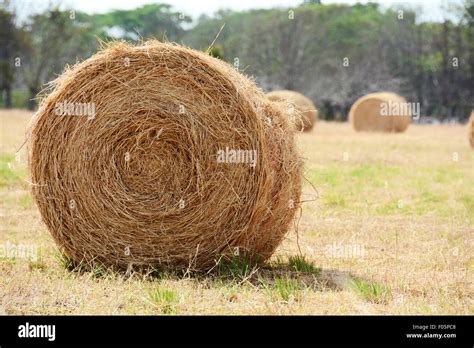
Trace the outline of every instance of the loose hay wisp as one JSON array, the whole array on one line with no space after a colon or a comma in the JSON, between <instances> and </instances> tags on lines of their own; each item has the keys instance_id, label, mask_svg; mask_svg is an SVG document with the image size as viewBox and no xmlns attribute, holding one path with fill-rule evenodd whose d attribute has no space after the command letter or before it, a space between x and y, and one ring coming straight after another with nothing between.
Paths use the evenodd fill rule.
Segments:
<instances>
[{"instance_id":1,"label":"loose hay wisp","mask_svg":"<svg viewBox=\"0 0 474 348\"><path fill-rule=\"evenodd\" d=\"M307 131L311 131L318 119L318 113L315 106L311 100L302 94L294 91L286 90L280 90L278 91L274 91L267 94L268 99L276 102L280 102L288 111L287 114L293 121L299 130Z\"/></svg>"},{"instance_id":2,"label":"loose hay wisp","mask_svg":"<svg viewBox=\"0 0 474 348\"><path fill-rule=\"evenodd\" d=\"M260 261L270 257L289 229L299 203L301 191L301 162L295 146L293 127L279 108L268 101L262 91L227 64L200 52L169 43L147 42L139 47L115 42L89 59L69 69L52 84L52 91L42 103L30 129L29 160L33 195L46 225L63 252L76 261L95 262L122 268L132 265L145 265L202 270L211 268L222 257L241 255ZM237 159L239 149L255 155L253 165ZM83 104L92 105L94 114L79 115ZM218 161L218 157L225 149L227 162Z\"/></svg>"}]
</instances>

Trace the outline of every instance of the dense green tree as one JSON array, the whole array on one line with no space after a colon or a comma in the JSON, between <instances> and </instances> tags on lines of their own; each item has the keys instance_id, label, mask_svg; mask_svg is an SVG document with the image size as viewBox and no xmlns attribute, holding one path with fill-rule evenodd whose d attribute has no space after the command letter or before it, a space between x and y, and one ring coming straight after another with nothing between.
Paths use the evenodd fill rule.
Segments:
<instances>
[{"instance_id":1,"label":"dense green tree","mask_svg":"<svg viewBox=\"0 0 474 348\"><path fill-rule=\"evenodd\" d=\"M28 37L23 44L20 56L22 77L28 89L30 100L27 108L32 109L36 106L36 97L46 83L61 73L67 64L73 64L84 58L88 55L88 41L87 29L78 25L75 20L75 15L69 11L61 11L57 9L51 9L44 13L32 16L29 21L25 24L24 29L28 34Z\"/></svg>"},{"instance_id":2,"label":"dense green tree","mask_svg":"<svg viewBox=\"0 0 474 348\"><path fill-rule=\"evenodd\" d=\"M253 76L264 90L289 89L300 91L309 97L318 105L322 117L344 119L351 104L360 96L373 91L386 90L395 91L420 104L423 114L439 117L467 117L474 101L474 0L465 0L462 6L454 9L444 22L420 22L415 9L400 7L382 9L375 3L349 5L333 4L321 4L317 1L302 1L301 5L290 8L261 9L239 12L221 10L211 16L202 14L193 24L190 17L174 10L172 6L164 4L151 4L130 10L115 10L102 14L88 14L51 8L44 12L30 17L20 26L14 23L12 13L7 10L0 13L0 39L2 43L0 50L0 86L9 101L12 86L26 86L32 100L44 84L61 72L66 64L72 64L91 55L97 50L99 40L124 39L130 41L153 38L179 42L226 60L241 72ZM21 68L12 70L12 55L21 57Z\"/></svg>"},{"instance_id":3,"label":"dense green tree","mask_svg":"<svg viewBox=\"0 0 474 348\"><path fill-rule=\"evenodd\" d=\"M411 101L420 103L424 114L446 117L458 116L466 117L472 104L472 14L472 0L468 0L463 21L456 25L448 21L444 23L418 23L416 11L401 7L382 11L377 4L335 5L318 5L309 3L295 8L282 8L242 12L220 11L212 18L202 17L192 29L184 36L183 41L193 47L203 48L213 40L220 27L226 25L216 42L225 48L227 60L249 74L253 75L264 89L293 89L308 95L319 106L324 117L344 118L355 99L367 93L380 90L391 90L405 95ZM458 66L453 62L458 59Z\"/></svg>"},{"instance_id":4,"label":"dense green tree","mask_svg":"<svg viewBox=\"0 0 474 348\"><path fill-rule=\"evenodd\" d=\"M89 18L96 28L107 29L108 33L112 33L114 29L119 29L113 36L135 41L144 38L155 38L160 40L167 39L171 41L179 41L185 31L181 24L191 22L191 18L183 13L173 11L171 5L165 4L149 4L132 10L114 10L105 14L89 16Z\"/></svg>"},{"instance_id":5,"label":"dense green tree","mask_svg":"<svg viewBox=\"0 0 474 348\"><path fill-rule=\"evenodd\" d=\"M18 48L17 44L19 33L19 29L15 27L14 18L14 14L4 9L0 9L0 91L4 100L4 104L6 108L10 108L12 105L11 95L15 69L14 55Z\"/></svg>"}]
</instances>

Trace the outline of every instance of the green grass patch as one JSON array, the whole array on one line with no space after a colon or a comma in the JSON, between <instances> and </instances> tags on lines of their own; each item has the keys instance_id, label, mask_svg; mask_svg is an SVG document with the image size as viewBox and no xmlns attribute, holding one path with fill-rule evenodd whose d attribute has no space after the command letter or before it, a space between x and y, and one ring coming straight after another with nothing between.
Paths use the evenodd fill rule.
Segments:
<instances>
[{"instance_id":1,"label":"green grass patch","mask_svg":"<svg viewBox=\"0 0 474 348\"><path fill-rule=\"evenodd\" d=\"M56 254L56 258L61 267L62 268L69 271L73 271L76 270L81 267L80 263L77 262L73 259L64 253L63 252L59 252Z\"/></svg>"},{"instance_id":2,"label":"green grass patch","mask_svg":"<svg viewBox=\"0 0 474 348\"><path fill-rule=\"evenodd\" d=\"M354 279L351 283L351 287L365 300L371 302L379 304L384 304L388 302L392 297L391 289L387 286L375 283L370 283L366 281L358 279Z\"/></svg>"},{"instance_id":3,"label":"green grass patch","mask_svg":"<svg viewBox=\"0 0 474 348\"><path fill-rule=\"evenodd\" d=\"M465 187L469 187L468 180L472 177L464 170L455 164L432 167L410 167L387 164L382 161L358 164L340 161L325 167L317 167L310 170L307 176L314 186L321 191L320 201L324 205L323 213L330 215L346 212L367 212L374 215L420 216L434 214L445 219L468 214L474 210L474 197L466 192Z\"/></svg>"},{"instance_id":4,"label":"green grass patch","mask_svg":"<svg viewBox=\"0 0 474 348\"><path fill-rule=\"evenodd\" d=\"M241 279L245 278L250 275L252 271L256 266L248 257L244 256L235 256L229 260L221 259L218 265L217 269L219 276L226 277Z\"/></svg>"},{"instance_id":5,"label":"green grass patch","mask_svg":"<svg viewBox=\"0 0 474 348\"><path fill-rule=\"evenodd\" d=\"M434 192L428 191L423 191L420 196L420 200L422 204L433 204L431 203L437 204L442 203L446 201L446 196Z\"/></svg>"},{"instance_id":6,"label":"green grass patch","mask_svg":"<svg viewBox=\"0 0 474 348\"><path fill-rule=\"evenodd\" d=\"M325 205L326 205L330 207L337 207L342 208L346 207L346 201L344 195L345 194L340 193L332 192L324 195L323 198Z\"/></svg>"},{"instance_id":7,"label":"green grass patch","mask_svg":"<svg viewBox=\"0 0 474 348\"><path fill-rule=\"evenodd\" d=\"M394 215L398 214L403 215L409 215L413 212L410 206L402 200L397 199L393 199L388 202L384 204L377 207L376 209L376 213L380 215Z\"/></svg>"},{"instance_id":8,"label":"green grass patch","mask_svg":"<svg viewBox=\"0 0 474 348\"><path fill-rule=\"evenodd\" d=\"M23 209L28 209L32 207L33 207L33 201L31 195L28 193L24 193L26 194L21 195L19 199L19 206Z\"/></svg>"},{"instance_id":9,"label":"green grass patch","mask_svg":"<svg viewBox=\"0 0 474 348\"><path fill-rule=\"evenodd\" d=\"M316 267L313 263L307 260L306 259L304 255L296 255L298 256L293 256L289 257L288 262L288 264L291 270L294 271L298 272L314 274L319 275L321 272L321 268Z\"/></svg>"},{"instance_id":10,"label":"green grass patch","mask_svg":"<svg viewBox=\"0 0 474 348\"><path fill-rule=\"evenodd\" d=\"M371 164L362 164L353 166L344 162L344 164L334 165L327 168L319 168L311 170L309 175L309 179L316 188L324 187L324 192L321 198L326 207L336 210L340 209L363 210L367 210L367 205L371 200L371 195L379 194L381 188L385 187L385 182L390 183L397 182L402 172L400 168L384 164L379 162Z\"/></svg>"},{"instance_id":11,"label":"green grass patch","mask_svg":"<svg viewBox=\"0 0 474 348\"><path fill-rule=\"evenodd\" d=\"M432 168L428 169L433 173L433 178L434 182L439 183L445 184L448 183L452 183L453 181L457 181L463 178L465 176L464 175L458 168L453 165L449 166L441 167L437 167L433 172Z\"/></svg>"},{"instance_id":12,"label":"green grass patch","mask_svg":"<svg viewBox=\"0 0 474 348\"><path fill-rule=\"evenodd\" d=\"M15 263L16 265L17 259L16 255L7 256L5 255L1 255L0 253L0 262L2 263L14 265Z\"/></svg>"},{"instance_id":13,"label":"green grass patch","mask_svg":"<svg viewBox=\"0 0 474 348\"><path fill-rule=\"evenodd\" d=\"M298 300L297 291L302 287L297 280L286 277L280 278L276 277L274 281L274 288L275 290L283 301L288 302L292 300Z\"/></svg>"},{"instance_id":14,"label":"green grass patch","mask_svg":"<svg viewBox=\"0 0 474 348\"><path fill-rule=\"evenodd\" d=\"M474 196L466 195L462 195L456 200L462 204L464 205L467 210L473 214L474 214Z\"/></svg>"},{"instance_id":15,"label":"green grass patch","mask_svg":"<svg viewBox=\"0 0 474 348\"><path fill-rule=\"evenodd\" d=\"M353 186L357 183L364 183L367 185L377 187L383 186L386 181L392 181L391 179L399 177L403 174L401 168L395 166L391 166L380 162L369 164L362 164L354 166L350 166L350 161L348 165L334 165L326 167L312 169L309 174L309 180L314 184L318 186L325 185L332 187L345 186L343 187Z\"/></svg>"},{"instance_id":16,"label":"green grass patch","mask_svg":"<svg viewBox=\"0 0 474 348\"><path fill-rule=\"evenodd\" d=\"M446 195L440 194L434 191L424 191L419 194L418 199L414 202L413 209L413 213L418 215L422 215L431 212L437 212L437 215L442 216L446 215L447 210L446 207L448 197Z\"/></svg>"},{"instance_id":17,"label":"green grass patch","mask_svg":"<svg viewBox=\"0 0 474 348\"><path fill-rule=\"evenodd\" d=\"M153 305L157 306L161 310L163 314L177 314L177 309L178 297L177 293L170 289L162 288L153 288L148 291L148 298Z\"/></svg>"},{"instance_id":18,"label":"green grass patch","mask_svg":"<svg viewBox=\"0 0 474 348\"><path fill-rule=\"evenodd\" d=\"M310 173L310 181L317 185L322 185L326 184L332 187L337 186L342 183L343 179L343 173L339 167L329 167L323 168L313 169Z\"/></svg>"},{"instance_id":19,"label":"green grass patch","mask_svg":"<svg viewBox=\"0 0 474 348\"><path fill-rule=\"evenodd\" d=\"M19 167L19 163L15 161L15 156L8 154L2 154L0 157L0 188L7 186L10 186L21 183L24 178L26 178L26 168Z\"/></svg>"},{"instance_id":20,"label":"green grass patch","mask_svg":"<svg viewBox=\"0 0 474 348\"><path fill-rule=\"evenodd\" d=\"M299 291L303 289L303 285L295 279L285 276L283 277L275 277L271 282L267 279L260 279L259 281L261 286L273 297L275 293L279 299L285 302L298 301L300 298Z\"/></svg>"}]
</instances>

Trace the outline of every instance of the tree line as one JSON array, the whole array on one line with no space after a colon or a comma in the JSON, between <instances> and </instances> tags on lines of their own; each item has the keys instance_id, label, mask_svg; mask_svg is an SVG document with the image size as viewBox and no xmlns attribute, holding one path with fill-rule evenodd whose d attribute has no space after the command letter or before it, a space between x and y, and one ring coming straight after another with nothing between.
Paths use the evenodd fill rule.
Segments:
<instances>
[{"instance_id":1,"label":"tree line","mask_svg":"<svg viewBox=\"0 0 474 348\"><path fill-rule=\"evenodd\" d=\"M178 12L169 4L150 4L131 10L114 10L101 14L93 14L52 6L38 14L31 14L20 20L22 14L17 2L11 2L0 9L0 107L27 107L33 110L37 105L37 95L47 83L59 75L66 65L71 65L87 58L99 49L100 42L120 39L136 42L150 38L177 42L201 50L205 50L231 64L245 74L253 76L264 90L287 89L301 92L313 100L320 111L321 118L343 120L352 104L358 97L371 92L385 90L397 92L409 100L420 104L422 114L442 119L455 118L462 120L468 117L474 103L474 0L467 0L458 8L453 9L450 18L440 22L421 22L415 8L391 8L383 10L375 3L351 5L321 4L317 1L305 1L298 7L238 11L220 10L212 16L203 15L194 20L189 14Z\"/></svg>"}]
</instances>

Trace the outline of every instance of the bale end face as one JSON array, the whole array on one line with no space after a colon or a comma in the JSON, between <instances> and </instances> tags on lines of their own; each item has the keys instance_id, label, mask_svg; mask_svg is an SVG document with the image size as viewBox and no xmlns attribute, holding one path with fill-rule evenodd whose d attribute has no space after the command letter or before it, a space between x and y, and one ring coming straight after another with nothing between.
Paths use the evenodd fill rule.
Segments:
<instances>
[{"instance_id":1,"label":"bale end face","mask_svg":"<svg viewBox=\"0 0 474 348\"><path fill-rule=\"evenodd\" d=\"M356 131L391 132L404 132L408 127L411 121L411 108L404 98L396 94L387 92L372 93L358 99L352 106L349 113L349 120Z\"/></svg>"},{"instance_id":2,"label":"bale end face","mask_svg":"<svg viewBox=\"0 0 474 348\"><path fill-rule=\"evenodd\" d=\"M311 100L302 94L294 91L284 90L279 91L274 91L267 94L267 98L270 100L281 104L287 111L288 116L299 131L303 131L308 132L312 130L318 119L318 112L315 106Z\"/></svg>"},{"instance_id":3,"label":"bale end face","mask_svg":"<svg viewBox=\"0 0 474 348\"><path fill-rule=\"evenodd\" d=\"M203 53L169 43L149 42L143 45L112 44L96 55L67 71L55 82L54 89L43 102L30 129L29 160L33 195L45 223L60 248L75 261L125 268L131 265L203 270L212 268L220 258L243 256L260 261L269 258L287 233L299 204L301 189L301 161L296 148L292 128L281 109L271 104L255 85L228 65Z\"/></svg>"}]
</instances>

